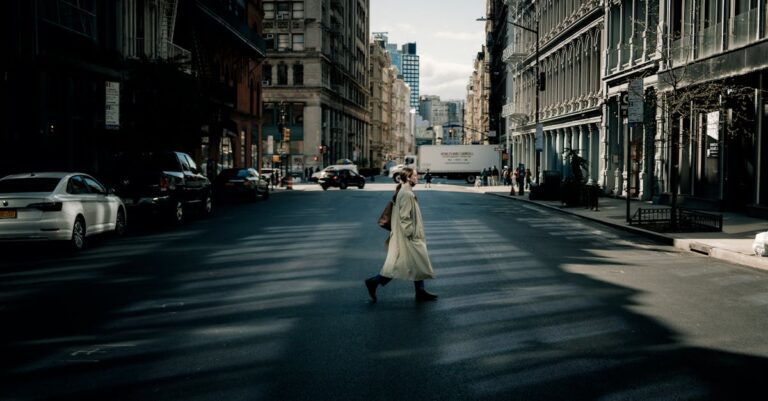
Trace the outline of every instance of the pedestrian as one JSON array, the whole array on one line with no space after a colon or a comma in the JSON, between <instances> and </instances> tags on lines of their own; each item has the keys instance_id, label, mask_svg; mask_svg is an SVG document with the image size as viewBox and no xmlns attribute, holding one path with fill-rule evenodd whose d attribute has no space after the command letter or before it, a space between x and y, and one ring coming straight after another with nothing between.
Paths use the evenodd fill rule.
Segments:
<instances>
[{"instance_id":1,"label":"pedestrian","mask_svg":"<svg viewBox=\"0 0 768 401\"><path fill-rule=\"evenodd\" d=\"M497 166L494 165L492 171L492 185L496 186L499 185L499 171L497 167Z\"/></svg>"},{"instance_id":2,"label":"pedestrian","mask_svg":"<svg viewBox=\"0 0 768 401\"><path fill-rule=\"evenodd\" d=\"M483 186L487 186L488 184L488 171L487 169L483 169L481 173L482 184Z\"/></svg>"},{"instance_id":3,"label":"pedestrian","mask_svg":"<svg viewBox=\"0 0 768 401\"><path fill-rule=\"evenodd\" d=\"M532 176L531 172L529 168L528 167L525 171L525 178L526 188L530 191L532 180Z\"/></svg>"},{"instance_id":4,"label":"pedestrian","mask_svg":"<svg viewBox=\"0 0 768 401\"><path fill-rule=\"evenodd\" d=\"M392 209L391 232L387 242L387 256L379 274L365 280L366 287L373 302L377 301L376 290L379 285L384 286L393 279L410 280L414 281L416 301L431 301L437 299L437 295L427 292L424 287L424 279L434 279L435 275L429 257L427 249L421 213L413 188L418 183L418 173L411 168L405 166L399 173L400 180L396 190L394 205Z\"/></svg>"},{"instance_id":5,"label":"pedestrian","mask_svg":"<svg viewBox=\"0 0 768 401\"><path fill-rule=\"evenodd\" d=\"M518 167L517 169L518 173L517 176L518 194L522 196L523 194L524 196L525 186L525 172L523 167Z\"/></svg>"},{"instance_id":6,"label":"pedestrian","mask_svg":"<svg viewBox=\"0 0 768 401\"><path fill-rule=\"evenodd\" d=\"M428 168L424 177L425 179L425 188L431 188L432 176L429 169Z\"/></svg>"}]
</instances>

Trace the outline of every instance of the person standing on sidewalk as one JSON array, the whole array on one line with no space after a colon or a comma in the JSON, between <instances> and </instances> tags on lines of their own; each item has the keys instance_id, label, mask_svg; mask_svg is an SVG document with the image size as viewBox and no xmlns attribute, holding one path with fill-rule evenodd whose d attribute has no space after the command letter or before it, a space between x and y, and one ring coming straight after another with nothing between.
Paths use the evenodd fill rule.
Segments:
<instances>
[{"instance_id":1,"label":"person standing on sidewalk","mask_svg":"<svg viewBox=\"0 0 768 401\"><path fill-rule=\"evenodd\" d=\"M365 280L366 287L373 302L377 301L376 290L379 285L384 286L393 279L410 280L414 281L416 301L431 301L437 299L437 295L431 294L424 289L424 279L434 279L435 275L429 257L427 249L421 213L413 188L418 183L418 173L412 169L407 167L399 173L400 183L397 187L394 205L392 209L391 232L388 241L388 249L387 256L379 274Z\"/></svg>"},{"instance_id":2,"label":"person standing on sidewalk","mask_svg":"<svg viewBox=\"0 0 768 401\"><path fill-rule=\"evenodd\" d=\"M427 169L425 176L425 188L431 188L432 176L429 169Z\"/></svg>"}]
</instances>

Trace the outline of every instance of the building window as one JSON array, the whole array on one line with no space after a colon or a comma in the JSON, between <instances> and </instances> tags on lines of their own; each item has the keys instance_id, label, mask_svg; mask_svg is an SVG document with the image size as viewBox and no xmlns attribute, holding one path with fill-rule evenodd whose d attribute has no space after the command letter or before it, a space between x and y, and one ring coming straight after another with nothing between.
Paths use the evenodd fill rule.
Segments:
<instances>
[{"instance_id":1,"label":"building window","mask_svg":"<svg viewBox=\"0 0 768 401\"><path fill-rule=\"evenodd\" d=\"M279 64L277 67L277 80L278 85L287 85L288 77L288 66L285 64Z\"/></svg>"},{"instance_id":2,"label":"building window","mask_svg":"<svg viewBox=\"0 0 768 401\"><path fill-rule=\"evenodd\" d=\"M278 2L277 5L277 19L281 20L286 19L290 19L291 15L291 3L283 2Z\"/></svg>"},{"instance_id":3,"label":"building window","mask_svg":"<svg viewBox=\"0 0 768 401\"><path fill-rule=\"evenodd\" d=\"M296 85L303 85L303 79L304 73L302 64L295 64L293 67L293 84Z\"/></svg>"},{"instance_id":4,"label":"building window","mask_svg":"<svg viewBox=\"0 0 768 401\"><path fill-rule=\"evenodd\" d=\"M293 37L292 50L295 51L303 51L304 49L304 35L302 34L294 34Z\"/></svg>"},{"instance_id":5,"label":"building window","mask_svg":"<svg viewBox=\"0 0 768 401\"><path fill-rule=\"evenodd\" d=\"M275 5L274 3L270 3L265 2L263 5L264 15L264 19L274 19L275 17Z\"/></svg>"},{"instance_id":6,"label":"building window","mask_svg":"<svg viewBox=\"0 0 768 401\"><path fill-rule=\"evenodd\" d=\"M303 116L304 104L300 103L292 103L291 106L291 125L298 126L303 125Z\"/></svg>"},{"instance_id":7,"label":"building window","mask_svg":"<svg viewBox=\"0 0 768 401\"><path fill-rule=\"evenodd\" d=\"M272 82L272 66L269 64L263 64L262 69L262 80L267 82L271 84Z\"/></svg>"},{"instance_id":8,"label":"building window","mask_svg":"<svg viewBox=\"0 0 768 401\"><path fill-rule=\"evenodd\" d=\"M279 34L278 36L278 40L277 49L280 50L286 50L290 49L290 35L286 34Z\"/></svg>"},{"instance_id":9,"label":"building window","mask_svg":"<svg viewBox=\"0 0 768 401\"><path fill-rule=\"evenodd\" d=\"M302 2L296 2L292 4L292 11L293 13L292 18L297 19L303 19L304 17L304 3Z\"/></svg>"}]
</instances>

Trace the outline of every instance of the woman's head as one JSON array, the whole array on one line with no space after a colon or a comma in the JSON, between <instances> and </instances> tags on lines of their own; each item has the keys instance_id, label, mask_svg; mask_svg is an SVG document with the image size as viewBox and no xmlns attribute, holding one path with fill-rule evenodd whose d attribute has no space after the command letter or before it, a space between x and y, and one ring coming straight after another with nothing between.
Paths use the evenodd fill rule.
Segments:
<instances>
[{"instance_id":1,"label":"woman's head","mask_svg":"<svg viewBox=\"0 0 768 401\"><path fill-rule=\"evenodd\" d=\"M408 167L404 167L399 174L399 181L402 183L411 183L412 186L416 184L417 176L417 172L412 168Z\"/></svg>"}]
</instances>

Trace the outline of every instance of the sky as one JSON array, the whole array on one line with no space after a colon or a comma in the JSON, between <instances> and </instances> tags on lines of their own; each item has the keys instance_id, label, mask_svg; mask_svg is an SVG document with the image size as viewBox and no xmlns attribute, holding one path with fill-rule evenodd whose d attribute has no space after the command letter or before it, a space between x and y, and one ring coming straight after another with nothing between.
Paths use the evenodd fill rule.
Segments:
<instances>
[{"instance_id":1,"label":"sky","mask_svg":"<svg viewBox=\"0 0 768 401\"><path fill-rule=\"evenodd\" d=\"M388 32L389 43L403 44L409 42L417 42L417 52L420 57L420 95L438 95L443 100L454 99L465 100L468 81L473 69L473 61L485 40L484 23L475 20L485 14L485 0L370 0L370 32Z\"/></svg>"}]
</instances>

